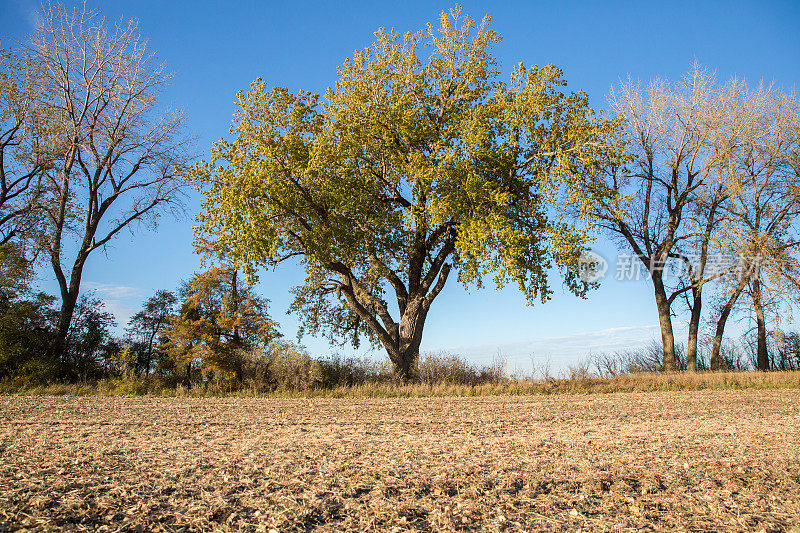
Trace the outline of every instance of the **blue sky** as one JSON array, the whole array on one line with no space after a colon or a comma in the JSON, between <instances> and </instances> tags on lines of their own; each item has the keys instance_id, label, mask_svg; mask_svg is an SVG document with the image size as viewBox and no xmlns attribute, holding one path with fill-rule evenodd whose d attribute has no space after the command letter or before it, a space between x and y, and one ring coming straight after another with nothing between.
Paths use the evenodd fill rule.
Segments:
<instances>
[{"instance_id":1,"label":"blue sky","mask_svg":"<svg viewBox=\"0 0 800 533\"><path fill-rule=\"evenodd\" d=\"M622 78L680 77L695 59L715 70L721 80L738 74L752 81L764 79L796 92L800 76L800 1L708 2L618 2L536 1L532 2L462 2L464 11L477 19L488 13L504 41L494 49L506 70L520 61L529 64L554 64L563 69L571 88L587 91L594 107L603 110L610 87ZM141 31L176 75L164 102L186 110L198 153L206 157L211 142L228 133L236 92L260 76L269 84L321 92L335 81L336 69L354 50L371 44L377 27L416 30L454 5L446 2L231 2L200 0L178 3L161 0L109 1L86 0L87 7L100 9L108 20L138 18ZM613 274L585 301L563 292L558 285L550 303L528 307L516 289L464 291L453 279L434 304L424 333L423 350L458 350L476 362L489 362L498 352L508 356L510 368L530 369L532 359L540 366L547 360L556 371L590 353L641 344L658 335L656 314L649 281L614 281ZM181 220L163 220L156 231L121 235L105 254L96 253L86 267L83 288L96 290L122 322L149 296L159 288L174 288L200 267L191 245L191 220L199 208L199 196L193 195L187 204L187 216ZM272 313L289 339L295 337L297 320L284 314L290 302L289 289L303 277L295 264L262 274L257 290L271 299ZM0 0L0 37L3 48L28 38L40 4L32 0ZM303 342L314 354L332 351L324 340L305 337ZM608 258L617 253L613 244L601 235L595 247ZM44 271L41 287L54 293L56 288ZM381 351L358 350L359 354L382 357ZM676 330L683 336L679 318Z\"/></svg>"}]
</instances>

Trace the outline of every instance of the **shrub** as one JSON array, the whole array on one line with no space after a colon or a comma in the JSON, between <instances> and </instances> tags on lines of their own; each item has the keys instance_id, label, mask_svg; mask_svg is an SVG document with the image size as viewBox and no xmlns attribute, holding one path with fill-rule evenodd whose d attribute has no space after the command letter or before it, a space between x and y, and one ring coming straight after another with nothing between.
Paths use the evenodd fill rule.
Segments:
<instances>
[{"instance_id":1,"label":"shrub","mask_svg":"<svg viewBox=\"0 0 800 533\"><path fill-rule=\"evenodd\" d=\"M505 379L505 359L497 357L490 366L477 367L469 363L462 357L446 352L426 353L418 363L417 374L421 382L431 385L442 384L475 385L487 383L496 383Z\"/></svg>"},{"instance_id":2,"label":"shrub","mask_svg":"<svg viewBox=\"0 0 800 533\"><path fill-rule=\"evenodd\" d=\"M362 386L371 383L389 383L394 379L391 365L386 361L377 362L366 357L362 358L352 357L345 358L339 355L334 355L317 361L320 372L320 387L329 388Z\"/></svg>"},{"instance_id":3,"label":"shrub","mask_svg":"<svg viewBox=\"0 0 800 533\"><path fill-rule=\"evenodd\" d=\"M318 386L321 381L319 362L315 360L303 349L291 343L283 341L274 341L266 347L257 347L242 353L242 363L243 385L258 390L270 390L274 389L287 390L304 390Z\"/></svg>"}]
</instances>

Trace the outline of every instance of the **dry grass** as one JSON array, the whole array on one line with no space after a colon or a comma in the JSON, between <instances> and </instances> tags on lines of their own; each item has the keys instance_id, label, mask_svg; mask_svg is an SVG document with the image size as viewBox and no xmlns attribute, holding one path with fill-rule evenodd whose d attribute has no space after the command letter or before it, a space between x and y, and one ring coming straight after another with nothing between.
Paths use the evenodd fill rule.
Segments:
<instances>
[{"instance_id":1,"label":"dry grass","mask_svg":"<svg viewBox=\"0 0 800 533\"><path fill-rule=\"evenodd\" d=\"M105 380L89 384L55 384L39 387L24 387L0 383L0 394L66 395L169 396L188 397L228 396L237 397L296 397L367 398L468 396L554 394L562 393L577 394L722 389L800 389L800 371L746 372L646 373L626 374L614 377L589 377L533 380L529 379L497 379L493 382L478 384L460 384L445 380L433 383L402 384L386 381L331 388L311 387L279 388L263 390L255 388L234 389L217 386L167 387L155 379Z\"/></svg>"},{"instance_id":2,"label":"dry grass","mask_svg":"<svg viewBox=\"0 0 800 533\"><path fill-rule=\"evenodd\" d=\"M634 393L630 394L371 399L281 398L164 398L0 396L0 523L4 528L90 530L361 531L554 530L632 531L637 530L791 530L800 524L800 391L788 389Z\"/></svg>"}]
</instances>

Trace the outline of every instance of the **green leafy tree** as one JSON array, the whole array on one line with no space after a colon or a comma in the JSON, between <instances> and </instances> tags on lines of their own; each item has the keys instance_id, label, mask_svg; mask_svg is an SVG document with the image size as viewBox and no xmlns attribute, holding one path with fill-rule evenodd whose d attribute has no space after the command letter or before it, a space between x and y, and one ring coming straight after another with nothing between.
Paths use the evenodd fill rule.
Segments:
<instances>
[{"instance_id":1,"label":"green leafy tree","mask_svg":"<svg viewBox=\"0 0 800 533\"><path fill-rule=\"evenodd\" d=\"M127 332L131 345L130 349L135 357L137 370L148 375L153 370L153 366L161 359L161 353L159 339L175 314L175 306L178 298L171 291L159 290L144 303L142 310L136 313L129 322Z\"/></svg>"},{"instance_id":2,"label":"green leafy tree","mask_svg":"<svg viewBox=\"0 0 800 533\"><path fill-rule=\"evenodd\" d=\"M28 381L46 381L55 376L57 365L46 358L47 347L54 324L55 312L52 307L55 298L41 293L31 295L30 282L33 275L30 263L24 256L20 245L13 243L0 244L0 276L2 280L0 287L0 379L15 378L22 378Z\"/></svg>"},{"instance_id":3,"label":"green leafy tree","mask_svg":"<svg viewBox=\"0 0 800 533\"><path fill-rule=\"evenodd\" d=\"M61 362L66 377L72 380L79 379L84 381L101 377L104 373L104 367L107 360L112 359L121 348L118 342L111 335L110 331L116 324L114 316L110 313L104 310L104 303L99 299L90 295L83 295L78 301L71 321Z\"/></svg>"},{"instance_id":4,"label":"green leafy tree","mask_svg":"<svg viewBox=\"0 0 800 533\"><path fill-rule=\"evenodd\" d=\"M498 62L489 51L501 36L490 28L487 16L480 25L457 9L441 15L440 26L402 36L380 29L374 46L358 51L339 70L339 80L323 97L303 91L294 94L283 88L270 89L259 78L238 99L231 141L221 140L212 148L212 161L197 165L189 174L206 197L197 232L200 247L210 246L251 268L301 256L307 276L291 308L303 317L302 331L327 333L334 340L351 339L356 346L362 334L384 347L400 376L411 378L428 312L455 268L463 285L482 285L483 276L492 275L498 286L514 282L529 301L549 299L548 271L554 266L562 267L568 289L582 296L589 287L577 277L577 261L586 239L584 233L561 218L567 205L582 217L587 200L572 185L578 176L592 175L608 155L601 140L616 127L595 117L584 93L565 93L562 72L554 66L526 67L520 62L508 82L500 81Z\"/></svg>"},{"instance_id":5,"label":"green leafy tree","mask_svg":"<svg viewBox=\"0 0 800 533\"><path fill-rule=\"evenodd\" d=\"M0 294L0 379L21 378L29 383L44 383L55 379L59 369L58 363L47 356L48 343L55 321L56 313L52 306L55 298L40 292L23 298L9 298L8 293L4 292Z\"/></svg>"}]
</instances>

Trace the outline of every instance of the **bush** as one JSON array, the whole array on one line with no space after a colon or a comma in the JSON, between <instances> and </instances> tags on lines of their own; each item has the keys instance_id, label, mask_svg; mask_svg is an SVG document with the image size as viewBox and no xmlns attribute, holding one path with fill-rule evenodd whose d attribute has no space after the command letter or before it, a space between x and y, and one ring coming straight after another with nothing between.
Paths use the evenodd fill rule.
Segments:
<instances>
[{"instance_id":1,"label":"bush","mask_svg":"<svg viewBox=\"0 0 800 533\"><path fill-rule=\"evenodd\" d=\"M258 390L306 390L318 386L321 381L319 362L315 360L301 348L291 343L280 341L274 341L266 347L256 347L242 354L242 363L243 385Z\"/></svg>"},{"instance_id":2,"label":"bush","mask_svg":"<svg viewBox=\"0 0 800 533\"><path fill-rule=\"evenodd\" d=\"M349 357L345 358L338 355L334 355L327 358L318 360L321 379L320 387L328 389L343 387L363 386L369 383L389 383L394 379L391 367L388 362L379 362L364 358Z\"/></svg>"},{"instance_id":3,"label":"bush","mask_svg":"<svg viewBox=\"0 0 800 533\"><path fill-rule=\"evenodd\" d=\"M662 372L663 368L662 346L658 340L653 339L650 343L643 347L638 349L614 352L610 354L604 353L593 355L592 359L600 376L612 377L627 374ZM720 350L721 370L736 371L745 371L753 368L749 354L752 350L747 344L746 338L737 343L728 341L723 343ZM697 370L710 370L710 338L699 347L697 357ZM685 371L687 367L686 347L682 344L676 344L675 348L678 371Z\"/></svg>"},{"instance_id":4,"label":"bush","mask_svg":"<svg viewBox=\"0 0 800 533\"><path fill-rule=\"evenodd\" d=\"M490 383L497 383L505 379L505 360L498 357L490 366L477 367L471 364L461 357L457 355L445 352L438 352L424 355L418 363L418 375L421 382L430 385L443 384L476 385Z\"/></svg>"},{"instance_id":5,"label":"bush","mask_svg":"<svg viewBox=\"0 0 800 533\"><path fill-rule=\"evenodd\" d=\"M41 358L37 359L32 359L24 363L13 377L12 381L22 388L26 388L46 385L57 380L61 367L60 362L49 358Z\"/></svg>"}]
</instances>

